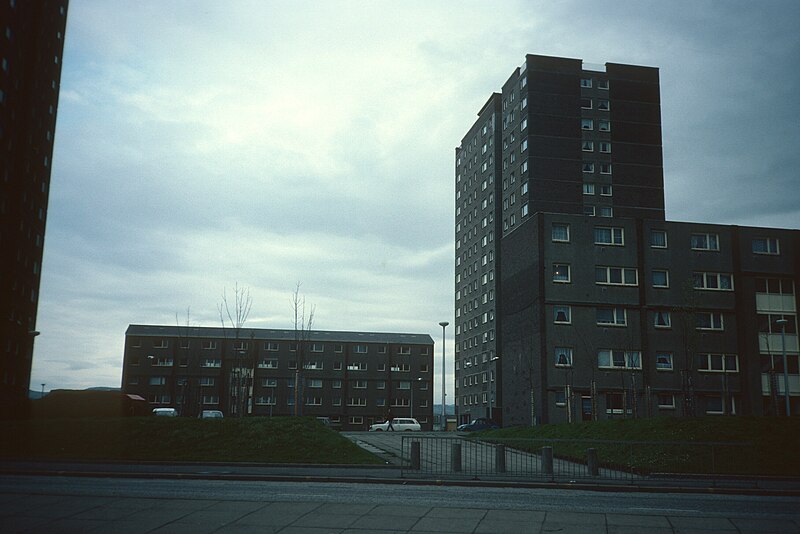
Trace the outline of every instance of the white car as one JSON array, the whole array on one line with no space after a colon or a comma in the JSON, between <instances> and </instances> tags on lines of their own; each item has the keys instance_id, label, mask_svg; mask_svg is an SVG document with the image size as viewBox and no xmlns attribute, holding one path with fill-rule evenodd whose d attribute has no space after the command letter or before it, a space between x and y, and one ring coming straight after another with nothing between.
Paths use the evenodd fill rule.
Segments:
<instances>
[{"instance_id":1,"label":"white car","mask_svg":"<svg viewBox=\"0 0 800 534\"><path fill-rule=\"evenodd\" d=\"M224 417L222 412L218 410L203 410L199 417L203 419L215 419Z\"/></svg>"},{"instance_id":2,"label":"white car","mask_svg":"<svg viewBox=\"0 0 800 534\"><path fill-rule=\"evenodd\" d=\"M418 421L412 418L392 418L392 430L397 431L421 431L421 427ZM371 425L368 431L386 431L390 430L388 421L385 422Z\"/></svg>"},{"instance_id":3,"label":"white car","mask_svg":"<svg viewBox=\"0 0 800 534\"><path fill-rule=\"evenodd\" d=\"M152 410L153 415L158 416L177 417L177 410L174 408L156 408Z\"/></svg>"}]
</instances>

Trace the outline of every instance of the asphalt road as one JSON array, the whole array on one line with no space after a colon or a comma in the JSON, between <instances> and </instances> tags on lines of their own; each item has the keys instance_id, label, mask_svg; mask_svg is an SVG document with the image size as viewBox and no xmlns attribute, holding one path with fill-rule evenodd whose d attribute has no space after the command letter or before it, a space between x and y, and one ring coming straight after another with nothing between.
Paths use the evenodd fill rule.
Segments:
<instances>
[{"instance_id":1,"label":"asphalt road","mask_svg":"<svg viewBox=\"0 0 800 534\"><path fill-rule=\"evenodd\" d=\"M514 510L572 512L594 512L608 514L671 515L702 517L726 517L800 520L800 497L663 493L606 492L548 489L402 485L398 484L369 484L203 480L184 480L89 478L62 476L0 476L0 495L56 495L184 500L300 502L316 502L350 504L375 504L413 507L482 508L501 510Z\"/></svg>"}]
</instances>

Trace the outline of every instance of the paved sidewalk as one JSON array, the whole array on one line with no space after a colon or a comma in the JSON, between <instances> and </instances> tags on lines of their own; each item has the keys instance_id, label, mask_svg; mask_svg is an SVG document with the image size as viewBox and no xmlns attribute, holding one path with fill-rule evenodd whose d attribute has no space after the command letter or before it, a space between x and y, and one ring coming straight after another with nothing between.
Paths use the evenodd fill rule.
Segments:
<instances>
[{"instance_id":1,"label":"paved sidewalk","mask_svg":"<svg viewBox=\"0 0 800 534\"><path fill-rule=\"evenodd\" d=\"M157 499L114 497L0 494L0 532L7 534L19 532L111 532L115 534L140 533L279 533L284 534L371 533L532 533L558 532L564 534L621 533L638 533L646 531L650 534L686 532L777 533L800 533L800 524L790 519L766 519L706 518L675 516L531 511L442 507L346 504L313 502L264 502L220 500Z\"/></svg>"}]
</instances>

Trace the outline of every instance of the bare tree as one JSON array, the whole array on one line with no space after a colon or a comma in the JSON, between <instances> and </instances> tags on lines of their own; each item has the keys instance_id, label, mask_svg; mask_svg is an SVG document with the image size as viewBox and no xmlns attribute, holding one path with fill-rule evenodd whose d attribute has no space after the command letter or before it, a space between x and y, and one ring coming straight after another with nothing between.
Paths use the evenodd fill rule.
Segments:
<instances>
[{"instance_id":1,"label":"bare tree","mask_svg":"<svg viewBox=\"0 0 800 534\"><path fill-rule=\"evenodd\" d=\"M228 338L233 339L234 347L234 365L228 374L228 390L230 415L241 417L247 412L250 405L255 364L252 348L248 351L244 349L241 332L248 318L252 305L252 298L248 287L241 287L235 283L232 301L229 301L227 291L223 289L222 299L217 306L224 338L222 353L223 363L225 359L225 352ZM251 358L245 358L246 354L251 354ZM251 332L251 345L254 336Z\"/></svg>"},{"instance_id":2,"label":"bare tree","mask_svg":"<svg viewBox=\"0 0 800 534\"><path fill-rule=\"evenodd\" d=\"M294 403L294 415L298 416L302 416L303 387L302 389L303 374L305 363L304 356L307 343L309 339L314 317L315 306L311 305L307 314L306 307L305 296L300 295L301 282L297 282L292 296L291 303L294 316L295 372Z\"/></svg>"}]
</instances>

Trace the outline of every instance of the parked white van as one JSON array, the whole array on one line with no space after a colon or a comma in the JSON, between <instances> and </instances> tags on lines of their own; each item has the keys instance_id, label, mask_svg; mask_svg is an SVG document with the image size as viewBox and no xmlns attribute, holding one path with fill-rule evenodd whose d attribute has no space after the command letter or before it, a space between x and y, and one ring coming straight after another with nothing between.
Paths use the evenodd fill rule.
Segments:
<instances>
[{"instance_id":1,"label":"parked white van","mask_svg":"<svg viewBox=\"0 0 800 534\"><path fill-rule=\"evenodd\" d=\"M176 408L155 408L152 412L154 416L174 417L178 416Z\"/></svg>"}]
</instances>

